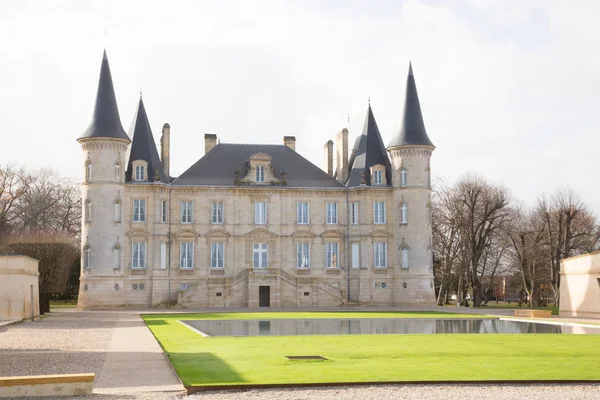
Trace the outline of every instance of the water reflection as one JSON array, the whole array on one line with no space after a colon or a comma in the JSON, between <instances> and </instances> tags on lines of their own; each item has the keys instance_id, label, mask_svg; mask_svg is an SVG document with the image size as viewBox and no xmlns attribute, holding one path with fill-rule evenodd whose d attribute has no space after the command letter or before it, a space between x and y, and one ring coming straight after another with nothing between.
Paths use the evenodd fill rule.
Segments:
<instances>
[{"instance_id":1,"label":"water reflection","mask_svg":"<svg viewBox=\"0 0 600 400\"><path fill-rule=\"evenodd\" d=\"M433 334L456 333L493 333L512 334L535 333L591 333L600 334L600 328L561 326L548 324L488 319L481 320L475 319L330 319L283 319L279 320L199 320L181 321L211 336L279 336L314 335L371 334Z\"/></svg>"}]
</instances>

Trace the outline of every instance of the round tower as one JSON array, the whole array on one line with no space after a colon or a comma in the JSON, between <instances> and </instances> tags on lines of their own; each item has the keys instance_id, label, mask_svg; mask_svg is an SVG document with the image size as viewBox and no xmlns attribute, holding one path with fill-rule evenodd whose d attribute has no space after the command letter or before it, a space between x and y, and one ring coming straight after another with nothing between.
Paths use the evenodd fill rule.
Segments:
<instances>
[{"instance_id":1,"label":"round tower","mask_svg":"<svg viewBox=\"0 0 600 400\"><path fill-rule=\"evenodd\" d=\"M431 207L430 158L435 147L428 137L424 124L411 64L409 65L404 108L397 131L387 148L391 160L392 168L394 235L394 246L390 254L398 272L396 276L394 291L395 295L394 304L419 302L434 304L435 296L433 285Z\"/></svg>"},{"instance_id":2,"label":"round tower","mask_svg":"<svg viewBox=\"0 0 600 400\"><path fill-rule=\"evenodd\" d=\"M113 84L106 52L104 51L94 112L90 125L81 137L76 140L81 144L83 154L82 169L84 177L82 184L82 214L81 271L78 307L85 308L120 306L125 304L123 285L124 257L123 250L124 238L123 215L124 187L126 163L125 157L128 146L131 142L124 130L120 120Z\"/></svg>"}]
</instances>

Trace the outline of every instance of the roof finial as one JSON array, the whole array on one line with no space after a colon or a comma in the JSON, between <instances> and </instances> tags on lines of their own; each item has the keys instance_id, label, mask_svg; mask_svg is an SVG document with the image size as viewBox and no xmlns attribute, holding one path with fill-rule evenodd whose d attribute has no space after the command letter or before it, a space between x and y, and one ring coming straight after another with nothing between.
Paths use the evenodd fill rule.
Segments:
<instances>
[{"instance_id":1,"label":"roof finial","mask_svg":"<svg viewBox=\"0 0 600 400\"><path fill-rule=\"evenodd\" d=\"M140 99L142 99L142 88L140 88Z\"/></svg>"},{"instance_id":2,"label":"roof finial","mask_svg":"<svg viewBox=\"0 0 600 400\"><path fill-rule=\"evenodd\" d=\"M348 112L347 119L348 124L350 119L350 115Z\"/></svg>"},{"instance_id":3,"label":"roof finial","mask_svg":"<svg viewBox=\"0 0 600 400\"><path fill-rule=\"evenodd\" d=\"M368 96L368 104L370 108L370 96Z\"/></svg>"}]
</instances>

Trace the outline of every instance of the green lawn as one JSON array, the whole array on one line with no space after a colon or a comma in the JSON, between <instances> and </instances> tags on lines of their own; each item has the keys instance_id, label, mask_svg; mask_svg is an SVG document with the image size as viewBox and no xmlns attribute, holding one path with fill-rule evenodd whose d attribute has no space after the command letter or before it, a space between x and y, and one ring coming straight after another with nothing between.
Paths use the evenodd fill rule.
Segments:
<instances>
[{"instance_id":1,"label":"green lawn","mask_svg":"<svg viewBox=\"0 0 600 400\"><path fill-rule=\"evenodd\" d=\"M530 307L526 304L522 304L520 308L518 303L502 302L497 303L493 302L489 302L486 306L478 308L487 309L492 309L496 308L507 309L523 309L544 310L548 310L552 311L552 315L558 315L559 313L558 307L546 306L548 307Z\"/></svg>"},{"instance_id":2,"label":"green lawn","mask_svg":"<svg viewBox=\"0 0 600 400\"><path fill-rule=\"evenodd\" d=\"M144 319L165 350L184 385L229 385L295 383L439 380L600 380L600 335L508 334L366 335L258 337L202 337L181 324L176 320L203 319L347 318L389 318L474 317L433 313L339 313L241 313L145 315ZM319 355L329 359L325 361L288 361L286 355Z\"/></svg>"},{"instance_id":3,"label":"green lawn","mask_svg":"<svg viewBox=\"0 0 600 400\"><path fill-rule=\"evenodd\" d=\"M50 308L76 308L77 306L77 301L75 300L70 300L66 301L60 300L54 300L50 301Z\"/></svg>"}]
</instances>

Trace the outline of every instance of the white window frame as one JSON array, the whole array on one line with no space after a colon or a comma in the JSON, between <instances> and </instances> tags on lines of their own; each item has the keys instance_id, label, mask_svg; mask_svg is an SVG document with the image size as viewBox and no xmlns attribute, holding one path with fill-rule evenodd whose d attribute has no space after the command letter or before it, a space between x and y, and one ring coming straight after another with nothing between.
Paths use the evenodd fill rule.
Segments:
<instances>
[{"instance_id":1,"label":"white window frame","mask_svg":"<svg viewBox=\"0 0 600 400\"><path fill-rule=\"evenodd\" d=\"M220 201L213 201L212 204L211 220L212 224L223 224L224 222L224 202Z\"/></svg>"},{"instance_id":2,"label":"white window frame","mask_svg":"<svg viewBox=\"0 0 600 400\"><path fill-rule=\"evenodd\" d=\"M402 187L406 187L407 185L407 170L405 167L401 167L400 174L400 186Z\"/></svg>"},{"instance_id":3,"label":"white window frame","mask_svg":"<svg viewBox=\"0 0 600 400\"><path fill-rule=\"evenodd\" d=\"M335 269L339 268L340 263L339 260L339 242L327 242L326 245L326 251L325 264L326 268L331 268Z\"/></svg>"},{"instance_id":4,"label":"white window frame","mask_svg":"<svg viewBox=\"0 0 600 400\"><path fill-rule=\"evenodd\" d=\"M296 263L296 268L301 269L306 269L310 268L310 242L297 242Z\"/></svg>"},{"instance_id":5,"label":"white window frame","mask_svg":"<svg viewBox=\"0 0 600 400\"><path fill-rule=\"evenodd\" d=\"M194 242L186 241L181 241L180 244L180 258L179 256L180 264L180 269L190 270L194 268Z\"/></svg>"},{"instance_id":6,"label":"white window frame","mask_svg":"<svg viewBox=\"0 0 600 400\"><path fill-rule=\"evenodd\" d=\"M121 166L119 162L115 163L115 180L116 182L120 182L121 180Z\"/></svg>"},{"instance_id":7,"label":"white window frame","mask_svg":"<svg viewBox=\"0 0 600 400\"><path fill-rule=\"evenodd\" d=\"M160 222L163 223L167 223L168 221L168 201L166 200L161 200L160 203Z\"/></svg>"},{"instance_id":8,"label":"white window frame","mask_svg":"<svg viewBox=\"0 0 600 400\"><path fill-rule=\"evenodd\" d=\"M298 203L297 201L297 223L300 224L309 224L310 222L310 218L309 213L310 207L309 202L303 202L299 201Z\"/></svg>"},{"instance_id":9,"label":"white window frame","mask_svg":"<svg viewBox=\"0 0 600 400\"><path fill-rule=\"evenodd\" d=\"M401 209L400 216L400 223L403 224L407 224L408 222L408 206L406 202L403 202L400 208Z\"/></svg>"},{"instance_id":10,"label":"white window frame","mask_svg":"<svg viewBox=\"0 0 600 400\"><path fill-rule=\"evenodd\" d=\"M259 165L260 166L256 166L256 182L265 182L265 166Z\"/></svg>"},{"instance_id":11,"label":"white window frame","mask_svg":"<svg viewBox=\"0 0 600 400\"><path fill-rule=\"evenodd\" d=\"M264 201L256 201L255 204L255 214L254 223L262 225L266 224L267 218L267 203Z\"/></svg>"},{"instance_id":12,"label":"white window frame","mask_svg":"<svg viewBox=\"0 0 600 400\"><path fill-rule=\"evenodd\" d=\"M131 269L146 269L146 241L140 242L132 242L132 264Z\"/></svg>"},{"instance_id":13,"label":"white window frame","mask_svg":"<svg viewBox=\"0 0 600 400\"><path fill-rule=\"evenodd\" d=\"M386 202L384 201L377 201L375 202L374 203L374 224L385 224L386 222Z\"/></svg>"},{"instance_id":14,"label":"white window frame","mask_svg":"<svg viewBox=\"0 0 600 400\"><path fill-rule=\"evenodd\" d=\"M133 222L144 222L146 221L145 214L145 199L134 199L133 202Z\"/></svg>"},{"instance_id":15,"label":"white window frame","mask_svg":"<svg viewBox=\"0 0 600 400\"><path fill-rule=\"evenodd\" d=\"M253 243L253 268L260 269L268 268L268 243ZM258 265L257 263L258 260Z\"/></svg>"},{"instance_id":16,"label":"white window frame","mask_svg":"<svg viewBox=\"0 0 600 400\"><path fill-rule=\"evenodd\" d=\"M351 245L352 266L352 268L357 269L361 268L360 267L360 243L358 242L353 242Z\"/></svg>"},{"instance_id":17,"label":"white window frame","mask_svg":"<svg viewBox=\"0 0 600 400\"><path fill-rule=\"evenodd\" d=\"M168 252L167 246L167 242L160 242L160 269L166 269L167 267L167 250Z\"/></svg>"},{"instance_id":18,"label":"white window frame","mask_svg":"<svg viewBox=\"0 0 600 400\"><path fill-rule=\"evenodd\" d=\"M216 269L224 269L224 242L211 242L211 268Z\"/></svg>"},{"instance_id":19,"label":"white window frame","mask_svg":"<svg viewBox=\"0 0 600 400\"><path fill-rule=\"evenodd\" d=\"M387 242L374 242L374 264L375 268L387 268Z\"/></svg>"},{"instance_id":20,"label":"white window frame","mask_svg":"<svg viewBox=\"0 0 600 400\"><path fill-rule=\"evenodd\" d=\"M359 224L359 202L353 202L350 204L351 218L351 225L355 225Z\"/></svg>"},{"instance_id":21,"label":"white window frame","mask_svg":"<svg viewBox=\"0 0 600 400\"><path fill-rule=\"evenodd\" d=\"M338 203L336 202L327 202L326 205L326 223L329 224L338 224Z\"/></svg>"},{"instance_id":22,"label":"white window frame","mask_svg":"<svg viewBox=\"0 0 600 400\"><path fill-rule=\"evenodd\" d=\"M135 177L134 175L134 180L137 181L144 181L145 173L145 169L143 165L136 165L134 171Z\"/></svg>"},{"instance_id":23,"label":"white window frame","mask_svg":"<svg viewBox=\"0 0 600 400\"><path fill-rule=\"evenodd\" d=\"M181 206L181 220L180 220L182 224L189 224L193 223L193 212L194 204L193 200L181 200L180 204Z\"/></svg>"},{"instance_id":24,"label":"white window frame","mask_svg":"<svg viewBox=\"0 0 600 400\"><path fill-rule=\"evenodd\" d=\"M383 184L383 180L382 176L383 174L382 170L375 170L373 176L374 174L374 184L379 185Z\"/></svg>"},{"instance_id":25,"label":"white window frame","mask_svg":"<svg viewBox=\"0 0 600 400\"><path fill-rule=\"evenodd\" d=\"M401 259L402 263L401 268L405 270L407 270L409 267L409 250L407 247L403 247L401 250Z\"/></svg>"}]
</instances>

